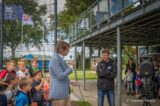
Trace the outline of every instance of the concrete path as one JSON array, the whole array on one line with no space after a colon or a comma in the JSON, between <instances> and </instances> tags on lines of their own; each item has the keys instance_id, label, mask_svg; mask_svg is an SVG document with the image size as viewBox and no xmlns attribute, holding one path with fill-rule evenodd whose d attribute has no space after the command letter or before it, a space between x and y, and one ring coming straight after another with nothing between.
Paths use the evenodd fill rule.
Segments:
<instances>
[{"instance_id":1,"label":"concrete path","mask_svg":"<svg viewBox=\"0 0 160 106\"><path fill-rule=\"evenodd\" d=\"M80 86L74 86L70 87L75 91L71 94L71 100L74 101L78 101L83 100L83 97L85 101L87 101L93 105L91 106L97 106L97 93L96 80L87 80L86 83L86 90L83 90L83 82L81 79L79 82ZM122 106L142 106L143 101L141 100L140 100L134 96L128 96L126 95L124 90L123 89L122 96ZM154 99L150 102L152 102L152 105L150 106L160 106L160 100L158 99ZM118 106L118 103L117 94L115 90L116 98L115 96L116 101L115 99L116 106ZM105 97L105 105L103 106L109 106L108 103L107 99ZM81 88L82 95L81 95L79 87Z\"/></svg>"}]
</instances>

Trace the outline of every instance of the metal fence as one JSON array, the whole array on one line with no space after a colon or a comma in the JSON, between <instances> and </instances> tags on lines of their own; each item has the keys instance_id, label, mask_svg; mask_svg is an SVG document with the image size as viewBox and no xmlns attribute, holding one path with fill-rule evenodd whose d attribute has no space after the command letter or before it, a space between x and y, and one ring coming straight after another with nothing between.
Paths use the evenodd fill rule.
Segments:
<instances>
[{"instance_id":1,"label":"metal fence","mask_svg":"<svg viewBox=\"0 0 160 106\"><path fill-rule=\"evenodd\" d=\"M156 0L98 0L90 6L74 23L69 26L70 43L71 42L73 42L85 36L98 29L104 25L109 24L114 21L115 21L120 18L124 16L132 13L138 9L138 8L142 8L146 5Z\"/></svg>"}]
</instances>

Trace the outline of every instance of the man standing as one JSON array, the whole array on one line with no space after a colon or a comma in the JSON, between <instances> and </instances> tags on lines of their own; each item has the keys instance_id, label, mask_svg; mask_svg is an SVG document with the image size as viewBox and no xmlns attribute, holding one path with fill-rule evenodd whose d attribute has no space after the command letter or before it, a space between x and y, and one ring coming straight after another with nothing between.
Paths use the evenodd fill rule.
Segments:
<instances>
[{"instance_id":1,"label":"man standing","mask_svg":"<svg viewBox=\"0 0 160 106\"><path fill-rule=\"evenodd\" d=\"M70 82L68 76L72 73L73 69L75 66L75 62L71 62L70 65L71 66L67 66L65 62L64 61L64 56L68 56L67 55L69 51L69 44L67 42L63 41L59 41L57 44L57 45L56 49L57 53L55 53L53 57L50 61L49 65L50 79L51 80L50 85L50 90L49 97L52 101L53 106L71 106L70 101L69 93L70 91L70 84L69 86Z\"/></svg>"},{"instance_id":2,"label":"man standing","mask_svg":"<svg viewBox=\"0 0 160 106\"><path fill-rule=\"evenodd\" d=\"M115 101L114 86L114 78L115 78L117 73L116 69L116 65L114 64L113 60L110 59L109 54L109 50L106 49L102 51L102 61L99 62L97 66L97 70L96 70L98 78L97 84L98 92L98 106L104 106L104 99L105 95L107 96L108 100L109 106L115 106Z\"/></svg>"}]
</instances>

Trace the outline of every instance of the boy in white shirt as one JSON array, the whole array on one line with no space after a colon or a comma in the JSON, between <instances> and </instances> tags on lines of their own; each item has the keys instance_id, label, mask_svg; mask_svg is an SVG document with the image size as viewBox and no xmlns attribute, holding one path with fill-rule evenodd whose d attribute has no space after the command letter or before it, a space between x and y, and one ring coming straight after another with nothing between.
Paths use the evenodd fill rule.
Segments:
<instances>
[{"instance_id":1,"label":"boy in white shirt","mask_svg":"<svg viewBox=\"0 0 160 106\"><path fill-rule=\"evenodd\" d=\"M26 67L24 62L20 62L18 63L19 69L17 73L16 72L17 76L18 78L19 76L19 79L26 77L28 77L26 78L30 77L30 75L28 69Z\"/></svg>"}]
</instances>

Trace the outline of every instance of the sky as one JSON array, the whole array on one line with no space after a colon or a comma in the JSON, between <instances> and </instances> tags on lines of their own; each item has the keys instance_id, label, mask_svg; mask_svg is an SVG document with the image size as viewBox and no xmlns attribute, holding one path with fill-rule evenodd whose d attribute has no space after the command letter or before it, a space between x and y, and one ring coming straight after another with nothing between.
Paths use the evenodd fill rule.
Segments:
<instances>
[{"instance_id":1,"label":"sky","mask_svg":"<svg viewBox=\"0 0 160 106\"><path fill-rule=\"evenodd\" d=\"M54 0L37 0L40 4L44 4L48 5L47 8L48 6L48 11L53 14L54 12L54 5L51 4L54 3ZM57 8L58 6L58 12L61 11L63 11L65 2L65 0L57 0L58 4Z\"/></svg>"}]
</instances>

